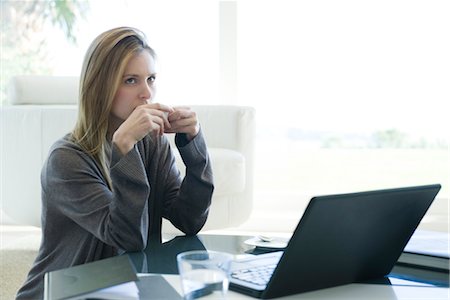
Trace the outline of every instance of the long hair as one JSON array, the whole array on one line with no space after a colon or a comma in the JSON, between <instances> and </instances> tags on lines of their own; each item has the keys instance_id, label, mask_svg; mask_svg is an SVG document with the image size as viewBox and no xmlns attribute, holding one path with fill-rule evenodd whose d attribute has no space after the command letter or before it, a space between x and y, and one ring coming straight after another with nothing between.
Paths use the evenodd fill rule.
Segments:
<instances>
[{"instance_id":1,"label":"long hair","mask_svg":"<svg viewBox=\"0 0 450 300\"><path fill-rule=\"evenodd\" d=\"M109 159L108 154L110 145L107 139L110 113L115 95L121 83L122 77L126 67L129 61L132 57L145 49L155 58L155 54L152 48L148 46L145 36L142 32L134 28L128 27L119 27L107 31L99 35L91 44L86 53L84 60L80 78L78 118L74 129L72 132L72 140L80 146L84 151L95 159L100 166L102 174L106 178L109 188L112 189L112 185L109 168Z\"/></svg>"}]
</instances>

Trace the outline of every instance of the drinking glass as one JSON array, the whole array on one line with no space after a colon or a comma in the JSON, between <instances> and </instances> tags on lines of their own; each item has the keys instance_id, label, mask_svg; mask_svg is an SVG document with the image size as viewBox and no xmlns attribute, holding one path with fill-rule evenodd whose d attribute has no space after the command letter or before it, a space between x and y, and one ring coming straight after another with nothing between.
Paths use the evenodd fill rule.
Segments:
<instances>
[{"instance_id":1,"label":"drinking glass","mask_svg":"<svg viewBox=\"0 0 450 300\"><path fill-rule=\"evenodd\" d=\"M197 299L211 295L210 298L215 299L226 299L229 284L230 268L233 256L227 253L203 250L197 250L184 252L177 255L178 270L180 275L184 299L186 300Z\"/></svg>"}]
</instances>

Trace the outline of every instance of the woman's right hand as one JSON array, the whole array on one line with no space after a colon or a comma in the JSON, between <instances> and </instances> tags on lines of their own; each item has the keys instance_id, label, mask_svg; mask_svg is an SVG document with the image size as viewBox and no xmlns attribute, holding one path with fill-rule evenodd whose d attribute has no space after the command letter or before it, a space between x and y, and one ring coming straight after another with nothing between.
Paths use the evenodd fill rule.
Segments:
<instances>
[{"instance_id":1,"label":"woman's right hand","mask_svg":"<svg viewBox=\"0 0 450 300\"><path fill-rule=\"evenodd\" d=\"M150 104L139 105L118 128L113 135L112 141L119 149L122 154L126 154L133 148L135 144L147 135L150 134L154 136L159 136L163 134L165 128L170 128L170 124L168 120L168 115L174 111L172 107L157 103Z\"/></svg>"}]
</instances>

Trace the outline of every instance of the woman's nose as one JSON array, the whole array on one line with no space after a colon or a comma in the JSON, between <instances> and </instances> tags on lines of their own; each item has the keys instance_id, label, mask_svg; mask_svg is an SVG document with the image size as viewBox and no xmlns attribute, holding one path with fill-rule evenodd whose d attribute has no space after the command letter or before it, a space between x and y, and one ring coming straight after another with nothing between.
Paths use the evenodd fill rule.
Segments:
<instances>
[{"instance_id":1,"label":"woman's nose","mask_svg":"<svg viewBox=\"0 0 450 300\"><path fill-rule=\"evenodd\" d=\"M151 86L146 83L144 83L141 88L139 97L142 99L149 100L151 99L153 94L153 90Z\"/></svg>"}]
</instances>

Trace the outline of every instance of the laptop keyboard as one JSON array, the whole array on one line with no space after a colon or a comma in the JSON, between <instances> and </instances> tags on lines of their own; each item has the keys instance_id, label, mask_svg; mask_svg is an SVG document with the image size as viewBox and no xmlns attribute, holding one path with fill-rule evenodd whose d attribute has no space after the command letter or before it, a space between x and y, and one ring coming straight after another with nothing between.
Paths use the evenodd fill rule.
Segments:
<instances>
[{"instance_id":1,"label":"laptop keyboard","mask_svg":"<svg viewBox=\"0 0 450 300\"><path fill-rule=\"evenodd\" d=\"M266 285L269 281L276 266L276 263L271 265L266 265L250 268L252 269L243 269L237 270L231 273L231 277L240 280L248 282L253 284L262 286Z\"/></svg>"}]
</instances>

